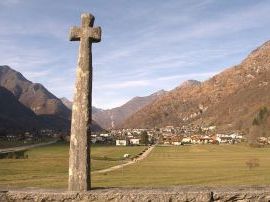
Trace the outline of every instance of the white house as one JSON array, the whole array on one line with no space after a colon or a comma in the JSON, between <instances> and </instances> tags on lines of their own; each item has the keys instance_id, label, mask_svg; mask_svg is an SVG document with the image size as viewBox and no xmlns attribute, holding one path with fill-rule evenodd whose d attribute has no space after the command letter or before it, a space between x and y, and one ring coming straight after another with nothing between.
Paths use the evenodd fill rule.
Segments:
<instances>
[{"instance_id":1,"label":"white house","mask_svg":"<svg viewBox=\"0 0 270 202\"><path fill-rule=\"evenodd\" d=\"M218 138L217 136L215 140L220 144L221 142L222 144L222 140L220 136Z\"/></svg>"},{"instance_id":2,"label":"white house","mask_svg":"<svg viewBox=\"0 0 270 202\"><path fill-rule=\"evenodd\" d=\"M132 139L129 140L131 145L139 145L140 143L140 139L134 139L136 138Z\"/></svg>"},{"instance_id":3,"label":"white house","mask_svg":"<svg viewBox=\"0 0 270 202\"><path fill-rule=\"evenodd\" d=\"M102 137L107 137L112 136L108 133L103 133L99 135Z\"/></svg>"},{"instance_id":4,"label":"white house","mask_svg":"<svg viewBox=\"0 0 270 202\"><path fill-rule=\"evenodd\" d=\"M184 144L190 144L192 140L191 139L190 137L184 137L181 142Z\"/></svg>"},{"instance_id":5,"label":"white house","mask_svg":"<svg viewBox=\"0 0 270 202\"><path fill-rule=\"evenodd\" d=\"M203 144L207 144L213 142L213 141L209 136L205 135L201 137L200 138L200 142Z\"/></svg>"},{"instance_id":6,"label":"white house","mask_svg":"<svg viewBox=\"0 0 270 202\"><path fill-rule=\"evenodd\" d=\"M116 146L127 146L127 140L116 140Z\"/></svg>"},{"instance_id":7,"label":"white house","mask_svg":"<svg viewBox=\"0 0 270 202\"><path fill-rule=\"evenodd\" d=\"M181 141L174 141L173 140L172 145L179 146L181 145Z\"/></svg>"},{"instance_id":8,"label":"white house","mask_svg":"<svg viewBox=\"0 0 270 202\"><path fill-rule=\"evenodd\" d=\"M200 141L200 137L196 135L195 135L191 137L191 143L194 144L200 144L201 142Z\"/></svg>"}]
</instances>

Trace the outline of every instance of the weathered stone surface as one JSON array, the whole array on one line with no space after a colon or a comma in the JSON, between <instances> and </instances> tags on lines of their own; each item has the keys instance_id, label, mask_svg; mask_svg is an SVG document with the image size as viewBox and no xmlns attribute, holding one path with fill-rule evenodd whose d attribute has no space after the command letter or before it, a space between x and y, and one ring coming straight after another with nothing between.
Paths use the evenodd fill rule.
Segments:
<instances>
[{"instance_id":1,"label":"weathered stone surface","mask_svg":"<svg viewBox=\"0 0 270 202\"><path fill-rule=\"evenodd\" d=\"M94 16L86 13L81 15L81 27L74 27L71 29L69 37L71 41L80 41L80 45L79 52L77 72L75 90L72 111L72 122L71 131L70 148L69 171L69 191L85 191L90 189L91 182L90 181L90 143L92 112L91 114L92 106L92 53L91 51L92 43L101 41L101 27L93 28L94 22Z\"/></svg>"},{"instance_id":2,"label":"weathered stone surface","mask_svg":"<svg viewBox=\"0 0 270 202\"><path fill-rule=\"evenodd\" d=\"M187 202L191 201L196 202L215 202L213 201L221 202L230 201L253 202L270 202L270 187L222 187L218 188L210 187L203 187L185 186L183 187L157 188L154 189L150 188L124 189L126 188L98 189L86 192L81 192L51 191L47 190L17 191L0 192L0 201L24 201L28 202L33 201L37 202L42 201L63 201L67 202L84 201L91 201L104 202L108 201L119 202L142 202L140 201L153 202L179 202L183 201Z\"/></svg>"}]
</instances>

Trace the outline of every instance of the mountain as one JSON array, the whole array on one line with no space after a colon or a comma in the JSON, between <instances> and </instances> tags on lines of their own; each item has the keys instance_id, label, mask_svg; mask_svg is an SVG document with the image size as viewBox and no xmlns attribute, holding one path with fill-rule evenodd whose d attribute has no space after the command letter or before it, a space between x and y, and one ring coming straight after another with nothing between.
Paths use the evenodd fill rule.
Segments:
<instances>
[{"instance_id":1,"label":"mountain","mask_svg":"<svg viewBox=\"0 0 270 202\"><path fill-rule=\"evenodd\" d=\"M64 97L62 98L60 98L60 99L65 106L69 109L72 110L72 102L68 99Z\"/></svg>"},{"instance_id":2,"label":"mountain","mask_svg":"<svg viewBox=\"0 0 270 202\"><path fill-rule=\"evenodd\" d=\"M7 66L0 66L0 86L1 86L9 90L19 101L38 115L53 115L67 119L71 118L70 117L70 110L62 103L63 102L50 92L42 85L37 83L33 83L25 78L22 74L14 70Z\"/></svg>"},{"instance_id":3,"label":"mountain","mask_svg":"<svg viewBox=\"0 0 270 202\"><path fill-rule=\"evenodd\" d=\"M47 128L49 129L62 130L68 131L70 128L70 123L71 111L65 104L71 107L72 103L67 99L63 99L61 100L54 95L50 92L42 85L37 83L33 83L25 78L21 73L14 70L7 66L0 66L0 86L2 90L5 89L13 95L13 98L17 100L17 102L27 110L21 111L19 125L25 126L28 130L32 127ZM93 121L92 126L92 130L95 132L103 130L98 124ZM9 116L7 113L5 120L19 120L15 115ZM9 110L8 103L4 98L1 103L3 108L7 107ZM29 111L36 116L30 116L33 118L27 118L29 114ZM0 119L0 126L5 122L4 119ZM18 124L13 123L11 126L16 128ZM30 122L31 127L28 128ZM13 112L11 109L9 113ZM18 107L16 108L13 109L19 109ZM95 110L100 110L96 108ZM25 112L25 115L22 113Z\"/></svg>"},{"instance_id":4,"label":"mountain","mask_svg":"<svg viewBox=\"0 0 270 202\"><path fill-rule=\"evenodd\" d=\"M163 90L162 90L145 97L136 97L132 99L123 105L119 107L107 110L101 110L95 113L93 113L93 120L94 120L103 128L107 129L116 128L120 126L127 118L142 108L146 106L151 103L159 97L163 96L167 92Z\"/></svg>"},{"instance_id":5,"label":"mountain","mask_svg":"<svg viewBox=\"0 0 270 202\"><path fill-rule=\"evenodd\" d=\"M259 136L260 137L270 137L270 110L266 107L264 107L260 109L254 118L248 134L248 140L250 144L256 145Z\"/></svg>"},{"instance_id":6,"label":"mountain","mask_svg":"<svg viewBox=\"0 0 270 202\"><path fill-rule=\"evenodd\" d=\"M167 93L149 105L140 110L127 119L123 125L125 128L150 127L172 125L179 126L191 123L209 125L216 125L225 130L230 128L239 129L247 129L251 126L253 118L259 109L264 106L270 106L270 54L270 40L255 50L244 60L239 64L226 70L204 82L190 85L190 82L184 84Z\"/></svg>"},{"instance_id":7,"label":"mountain","mask_svg":"<svg viewBox=\"0 0 270 202\"><path fill-rule=\"evenodd\" d=\"M12 131L30 129L38 128L40 125L38 118L33 111L32 111L19 102L16 98L11 92L6 89L2 87L0 87L0 132L7 131Z\"/></svg>"},{"instance_id":8,"label":"mountain","mask_svg":"<svg viewBox=\"0 0 270 202\"><path fill-rule=\"evenodd\" d=\"M197 86L201 85L201 82L196 80L188 80L184 82L178 87L181 88L188 88L193 86Z\"/></svg>"},{"instance_id":9,"label":"mountain","mask_svg":"<svg viewBox=\"0 0 270 202\"><path fill-rule=\"evenodd\" d=\"M93 106L92 109L92 114L99 113L97 112L102 112L104 110Z\"/></svg>"},{"instance_id":10,"label":"mountain","mask_svg":"<svg viewBox=\"0 0 270 202\"><path fill-rule=\"evenodd\" d=\"M68 108L71 110L72 110L72 102L68 99L64 97L62 98L61 99L62 103ZM98 108L97 108L93 106L92 109L92 114L102 111L102 109Z\"/></svg>"},{"instance_id":11,"label":"mountain","mask_svg":"<svg viewBox=\"0 0 270 202\"><path fill-rule=\"evenodd\" d=\"M10 91L18 101L26 107L31 110L37 115L42 126L44 128L67 130L69 130L70 126L70 119L71 111L62 103L63 102L50 92L42 85L37 83L33 83L25 78L21 73L14 70L7 66L0 66L0 86Z\"/></svg>"}]
</instances>

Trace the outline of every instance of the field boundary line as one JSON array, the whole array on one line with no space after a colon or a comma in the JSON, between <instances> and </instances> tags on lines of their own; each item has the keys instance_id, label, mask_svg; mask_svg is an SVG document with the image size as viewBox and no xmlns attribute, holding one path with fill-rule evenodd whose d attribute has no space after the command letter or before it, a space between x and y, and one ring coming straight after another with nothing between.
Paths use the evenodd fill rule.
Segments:
<instances>
[{"instance_id":1,"label":"field boundary line","mask_svg":"<svg viewBox=\"0 0 270 202\"><path fill-rule=\"evenodd\" d=\"M122 164L108 168L100 170L94 171L91 172L91 174L105 173L120 169L129 165L131 165L143 160L147 157L149 156L149 155L156 145L153 145L151 146L144 152L139 157L135 158L134 159L123 164Z\"/></svg>"},{"instance_id":2,"label":"field boundary line","mask_svg":"<svg viewBox=\"0 0 270 202\"><path fill-rule=\"evenodd\" d=\"M10 148L0 149L0 153L15 152L25 150L31 149L37 147L45 146L56 143L59 140L54 140L49 142L36 144L24 146L14 147Z\"/></svg>"}]
</instances>

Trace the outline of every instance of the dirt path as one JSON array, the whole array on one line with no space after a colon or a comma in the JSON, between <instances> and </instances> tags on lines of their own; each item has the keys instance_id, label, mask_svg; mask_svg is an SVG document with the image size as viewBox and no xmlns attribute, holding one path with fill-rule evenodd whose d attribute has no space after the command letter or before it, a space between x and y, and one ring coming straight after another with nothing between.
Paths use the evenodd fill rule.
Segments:
<instances>
[{"instance_id":1,"label":"dirt path","mask_svg":"<svg viewBox=\"0 0 270 202\"><path fill-rule=\"evenodd\" d=\"M137 158L133 159L133 160L126 163L111 167L106 169L94 171L90 173L94 174L99 173L103 173L110 172L115 170L120 169L126 166L134 164L137 162L141 161L147 157L151 152L154 149L155 145L151 146L141 155Z\"/></svg>"},{"instance_id":2,"label":"dirt path","mask_svg":"<svg viewBox=\"0 0 270 202\"><path fill-rule=\"evenodd\" d=\"M151 152L154 149L155 145L154 145L152 146L151 146L141 155L139 157L127 162L123 164L111 167L106 169L100 170L95 171L91 172L92 174L99 173L103 173L110 172L115 170L120 169L126 166L134 164L137 162L141 161L147 157ZM14 152L19 151L31 149L37 147L44 146L56 143L58 141L56 140L54 141L49 141L51 142L37 144L24 146L11 148L1 149L0 148L0 153Z\"/></svg>"},{"instance_id":3,"label":"dirt path","mask_svg":"<svg viewBox=\"0 0 270 202\"><path fill-rule=\"evenodd\" d=\"M0 149L0 153L16 152L19 151L31 149L37 147L44 146L56 143L59 140L53 140L55 141L45 142L47 143L42 143L38 144L30 145L23 146L10 148Z\"/></svg>"}]
</instances>

